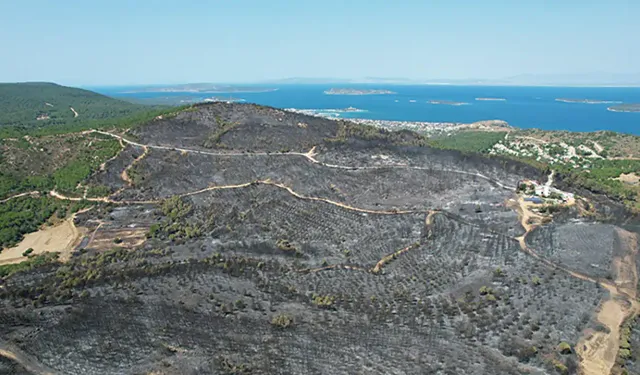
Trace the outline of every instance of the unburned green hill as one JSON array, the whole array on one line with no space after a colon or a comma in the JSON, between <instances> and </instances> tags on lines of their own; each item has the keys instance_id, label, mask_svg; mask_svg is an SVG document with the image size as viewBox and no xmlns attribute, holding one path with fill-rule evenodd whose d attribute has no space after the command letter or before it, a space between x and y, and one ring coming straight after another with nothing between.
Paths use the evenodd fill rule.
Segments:
<instances>
[{"instance_id":1,"label":"unburned green hill","mask_svg":"<svg viewBox=\"0 0 640 375\"><path fill-rule=\"evenodd\" d=\"M124 117L143 111L148 111L150 107L138 105L115 99L87 90L62 86L52 83L30 82L26 83L0 83L0 127L15 126L26 128L38 128L56 125L66 125L84 122L88 120L100 120Z\"/></svg>"}]
</instances>

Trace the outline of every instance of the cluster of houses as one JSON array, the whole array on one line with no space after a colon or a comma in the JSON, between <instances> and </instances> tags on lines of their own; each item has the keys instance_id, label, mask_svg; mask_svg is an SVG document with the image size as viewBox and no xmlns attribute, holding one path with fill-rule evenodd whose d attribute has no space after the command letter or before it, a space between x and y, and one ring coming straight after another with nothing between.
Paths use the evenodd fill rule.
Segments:
<instances>
[{"instance_id":1,"label":"cluster of houses","mask_svg":"<svg viewBox=\"0 0 640 375\"><path fill-rule=\"evenodd\" d=\"M540 184L539 182L531 180L522 180L518 182L518 191L523 194L525 202L530 202L534 204L540 204L551 203L556 204L567 203L575 198L573 193L565 192L551 186L551 184Z\"/></svg>"}]
</instances>

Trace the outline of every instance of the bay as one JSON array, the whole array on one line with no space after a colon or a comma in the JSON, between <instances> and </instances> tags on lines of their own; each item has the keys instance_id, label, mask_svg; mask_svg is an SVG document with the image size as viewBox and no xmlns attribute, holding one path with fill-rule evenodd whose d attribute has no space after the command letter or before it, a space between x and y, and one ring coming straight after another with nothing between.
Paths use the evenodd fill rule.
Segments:
<instances>
[{"instance_id":1,"label":"bay","mask_svg":"<svg viewBox=\"0 0 640 375\"><path fill-rule=\"evenodd\" d=\"M469 123L484 120L503 120L516 127L523 128L537 128L547 130L591 131L606 130L640 135L640 113L608 111L607 108L618 103L640 103L640 88L618 87L540 87L492 86L416 85L360 84L338 85L254 85L255 89L273 88L278 90L269 92L203 93L183 93L149 92L125 93L135 91L137 87L96 87L91 89L104 94L125 99L145 99L172 96L175 100L198 101L213 97L233 97L249 102L281 108L332 110L340 110L351 107L361 110L356 112L334 112L334 116L399 121L446 122ZM323 92L331 88L349 88L361 90L379 89L392 91L396 94L380 95L328 95ZM556 99L581 99L610 102L593 104L561 102ZM479 98L504 99L500 100L476 100Z\"/></svg>"}]
</instances>

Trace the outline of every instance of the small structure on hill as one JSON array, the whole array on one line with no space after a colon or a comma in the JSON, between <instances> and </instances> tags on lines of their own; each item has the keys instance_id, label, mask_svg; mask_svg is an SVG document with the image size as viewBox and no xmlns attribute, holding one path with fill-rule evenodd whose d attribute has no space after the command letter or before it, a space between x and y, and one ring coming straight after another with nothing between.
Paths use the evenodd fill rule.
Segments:
<instances>
[{"instance_id":1,"label":"small structure on hill","mask_svg":"<svg viewBox=\"0 0 640 375\"><path fill-rule=\"evenodd\" d=\"M536 204L542 204L545 202L539 197L534 196L532 197L525 197L524 200L526 202L530 202Z\"/></svg>"}]
</instances>

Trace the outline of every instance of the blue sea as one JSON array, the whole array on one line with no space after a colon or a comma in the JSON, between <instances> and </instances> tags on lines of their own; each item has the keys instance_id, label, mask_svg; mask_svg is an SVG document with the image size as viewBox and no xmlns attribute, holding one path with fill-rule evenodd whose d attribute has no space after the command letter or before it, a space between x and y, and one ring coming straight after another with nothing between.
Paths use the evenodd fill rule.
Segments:
<instances>
[{"instance_id":1,"label":"blue sea","mask_svg":"<svg viewBox=\"0 0 640 375\"><path fill-rule=\"evenodd\" d=\"M640 113L607 111L607 107L620 103L640 103L640 88L543 87L479 86L429 85L373 85L351 84L347 85L288 85L256 86L256 88L273 88L277 91L257 93L202 94L184 93L123 93L135 90L135 87L95 87L90 89L108 95L123 98L147 98L172 96L203 100L212 97L227 97L240 98L248 102L282 108L311 109L328 110L355 107L363 112L343 112L338 116L386 120L437 122L455 122L468 123L483 120L501 119L516 127L552 130L588 131L607 130L640 135ZM323 92L331 88L381 89L392 91L397 94L383 95L327 95ZM612 102L597 104L559 102L557 98L583 99ZM467 104L462 105L430 104L429 101L447 101ZM505 101L479 101L475 98L501 98Z\"/></svg>"}]
</instances>

